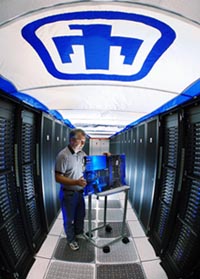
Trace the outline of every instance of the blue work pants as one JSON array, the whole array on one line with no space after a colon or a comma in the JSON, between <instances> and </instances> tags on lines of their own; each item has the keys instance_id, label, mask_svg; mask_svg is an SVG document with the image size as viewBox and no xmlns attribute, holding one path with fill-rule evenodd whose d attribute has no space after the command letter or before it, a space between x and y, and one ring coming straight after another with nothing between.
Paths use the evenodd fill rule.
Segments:
<instances>
[{"instance_id":1,"label":"blue work pants","mask_svg":"<svg viewBox=\"0 0 200 279\"><path fill-rule=\"evenodd\" d=\"M79 192L67 191L63 191L61 188L60 194L60 198L63 217L63 223L68 242L71 242L75 240L75 236L84 232L84 228L85 208L85 202L84 198L83 193Z\"/></svg>"}]
</instances>

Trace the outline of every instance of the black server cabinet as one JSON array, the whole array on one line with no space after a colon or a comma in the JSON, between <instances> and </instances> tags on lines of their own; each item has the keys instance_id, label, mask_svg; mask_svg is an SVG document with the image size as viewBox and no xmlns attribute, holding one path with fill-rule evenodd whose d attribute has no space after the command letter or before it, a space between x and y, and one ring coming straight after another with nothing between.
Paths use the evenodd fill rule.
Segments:
<instances>
[{"instance_id":1,"label":"black server cabinet","mask_svg":"<svg viewBox=\"0 0 200 279\"><path fill-rule=\"evenodd\" d=\"M130 158L131 160L130 156L131 144L131 130L127 130L125 133L125 147L126 163L126 174L125 176L126 180L126 184L129 185L130 185L130 181L131 169Z\"/></svg>"},{"instance_id":2,"label":"black server cabinet","mask_svg":"<svg viewBox=\"0 0 200 279\"><path fill-rule=\"evenodd\" d=\"M62 149L63 127L62 123L57 121L54 121L54 133L53 154L53 163L55 166L55 160L57 155L61 150ZM56 213L59 212L60 208L60 202L59 198L60 184L55 182L55 191L56 195L55 200Z\"/></svg>"},{"instance_id":3,"label":"black server cabinet","mask_svg":"<svg viewBox=\"0 0 200 279\"><path fill-rule=\"evenodd\" d=\"M113 136L110 140L110 146L109 150L110 148L110 153L113 154L121 154L120 149L120 136L119 134L115 136Z\"/></svg>"},{"instance_id":4,"label":"black server cabinet","mask_svg":"<svg viewBox=\"0 0 200 279\"><path fill-rule=\"evenodd\" d=\"M127 132L127 143L126 158L127 173L126 176L126 184L130 186L131 176L131 155L132 139L132 131L130 128Z\"/></svg>"},{"instance_id":5,"label":"black server cabinet","mask_svg":"<svg viewBox=\"0 0 200 279\"><path fill-rule=\"evenodd\" d=\"M65 148L67 145L69 141L69 128L65 125L63 125L62 138L62 148Z\"/></svg>"},{"instance_id":6,"label":"black server cabinet","mask_svg":"<svg viewBox=\"0 0 200 279\"><path fill-rule=\"evenodd\" d=\"M121 154L121 136L119 133L116 137L115 150L113 152L111 151L112 154Z\"/></svg>"},{"instance_id":7,"label":"black server cabinet","mask_svg":"<svg viewBox=\"0 0 200 279\"><path fill-rule=\"evenodd\" d=\"M122 135L123 147L122 152L123 154L127 154L127 131L124 131Z\"/></svg>"},{"instance_id":8,"label":"black server cabinet","mask_svg":"<svg viewBox=\"0 0 200 279\"><path fill-rule=\"evenodd\" d=\"M55 177L54 172L55 168L54 163L55 162L54 158L53 145L53 134L54 122L53 124L54 119L50 116L45 113L44 112L42 116L41 133L41 159L40 157L41 165L41 174L43 194L44 205L44 209L46 222L46 227L47 231L49 231L55 220L57 216L56 207L56 200Z\"/></svg>"},{"instance_id":9,"label":"black server cabinet","mask_svg":"<svg viewBox=\"0 0 200 279\"><path fill-rule=\"evenodd\" d=\"M24 221L24 217L20 209L22 201L22 195L17 170L18 160L16 130L15 131L16 123L16 105L4 99L4 101L0 99L0 263L1 261L0 269L0 273L3 279L21 278L24 279L34 261L33 256L33 251L29 244L29 241L25 232Z\"/></svg>"},{"instance_id":10,"label":"black server cabinet","mask_svg":"<svg viewBox=\"0 0 200 279\"><path fill-rule=\"evenodd\" d=\"M117 137L113 137L109 139L109 149L111 153L114 149L116 138Z\"/></svg>"},{"instance_id":11,"label":"black server cabinet","mask_svg":"<svg viewBox=\"0 0 200 279\"><path fill-rule=\"evenodd\" d=\"M184 137L185 141L185 155L184 174L181 189L181 196L176 223L173 232L173 237L170 242L167 250L162 260L162 264L170 278L200 278L195 276L195 270L200 260L200 187L200 106L197 107L191 108L186 110L186 121Z\"/></svg>"},{"instance_id":12,"label":"black server cabinet","mask_svg":"<svg viewBox=\"0 0 200 279\"><path fill-rule=\"evenodd\" d=\"M24 220L24 227L26 228L28 236L30 240L32 248L36 251L39 249L43 241L46 236L46 228L44 225L43 203L41 187L39 176L38 162L39 156L39 134L38 132L40 128L40 115L35 112L29 111L23 107L19 112L19 117L17 125L18 137L18 145L16 146L18 150L18 167L19 181L23 203L21 203L21 210L25 216Z\"/></svg>"},{"instance_id":13,"label":"black server cabinet","mask_svg":"<svg viewBox=\"0 0 200 279\"><path fill-rule=\"evenodd\" d=\"M121 135L121 152L122 154L126 154L126 132L123 132Z\"/></svg>"},{"instance_id":14,"label":"black server cabinet","mask_svg":"<svg viewBox=\"0 0 200 279\"><path fill-rule=\"evenodd\" d=\"M137 142L136 162L137 166L136 173L135 184L133 196L133 206L138 217L140 218L141 204L143 194L144 176L144 172L145 152L145 124L143 124L137 127L137 139L136 144Z\"/></svg>"},{"instance_id":15,"label":"black server cabinet","mask_svg":"<svg viewBox=\"0 0 200 279\"><path fill-rule=\"evenodd\" d=\"M117 140L115 150L116 151L112 153L114 154L121 154L122 149L121 144L122 138L121 134L118 134L117 136Z\"/></svg>"},{"instance_id":16,"label":"black server cabinet","mask_svg":"<svg viewBox=\"0 0 200 279\"><path fill-rule=\"evenodd\" d=\"M116 136L109 139L109 149L111 153L115 150L116 140Z\"/></svg>"},{"instance_id":17,"label":"black server cabinet","mask_svg":"<svg viewBox=\"0 0 200 279\"><path fill-rule=\"evenodd\" d=\"M155 186L155 181L157 166L157 159L158 151L157 153L158 145L158 121L159 120L155 119L146 123L146 141L145 139L146 144L145 161L145 167L144 165L145 170L144 187L142 200L141 205L140 220L142 224L146 234L148 234L150 223L150 217L152 209L153 201Z\"/></svg>"},{"instance_id":18,"label":"black server cabinet","mask_svg":"<svg viewBox=\"0 0 200 279\"><path fill-rule=\"evenodd\" d=\"M135 127L131 129L131 138L130 159L130 182L129 199L132 206L133 206L133 196L135 187L135 183L137 168L137 149L137 128Z\"/></svg>"},{"instance_id":19,"label":"black server cabinet","mask_svg":"<svg viewBox=\"0 0 200 279\"><path fill-rule=\"evenodd\" d=\"M161 122L159 152L159 159L160 159L154 199L150 225L149 240L154 248L156 253L160 255L164 252L167 246L172 235L172 230L175 224L175 220L176 216L179 197L179 184L181 172L181 150L182 128L181 113L179 114L178 112L173 114L163 116L160 120Z\"/></svg>"},{"instance_id":20,"label":"black server cabinet","mask_svg":"<svg viewBox=\"0 0 200 279\"><path fill-rule=\"evenodd\" d=\"M119 134L119 147L120 153L119 153L120 155L123 151L123 133Z\"/></svg>"}]
</instances>

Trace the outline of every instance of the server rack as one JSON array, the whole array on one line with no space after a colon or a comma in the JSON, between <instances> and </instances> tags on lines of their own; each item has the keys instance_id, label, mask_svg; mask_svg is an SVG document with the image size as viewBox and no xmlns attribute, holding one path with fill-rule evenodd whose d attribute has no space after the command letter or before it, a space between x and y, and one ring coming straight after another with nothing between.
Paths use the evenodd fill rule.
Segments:
<instances>
[{"instance_id":1,"label":"server rack","mask_svg":"<svg viewBox=\"0 0 200 279\"><path fill-rule=\"evenodd\" d=\"M46 236L46 229L44 225L43 203L41 187L40 180L38 179L40 175L38 166L39 152L39 134L38 132L40 128L40 114L36 113L35 111L31 111L24 107L19 109L19 117L16 125L18 133L15 134L18 138L18 143L15 147L17 152L18 162L17 170L18 168L18 182L21 189L22 203L20 203L21 207L21 211L24 215L24 226L27 232L31 247L33 248L34 252L39 249L43 241Z\"/></svg>"},{"instance_id":2,"label":"server rack","mask_svg":"<svg viewBox=\"0 0 200 279\"><path fill-rule=\"evenodd\" d=\"M117 135L113 137L110 139L110 150L111 154L120 154L122 153L120 147L120 135Z\"/></svg>"},{"instance_id":3,"label":"server rack","mask_svg":"<svg viewBox=\"0 0 200 279\"><path fill-rule=\"evenodd\" d=\"M16 131L16 112L18 104L11 102L5 98L2 91L2 97L0 101L0 176L0 237L0 275L5 279L20 278L25 278L34 260L32 247L30 245L30 240L26 232L26 227L23 226L25 221L23 213L21 209L22 195L21 191L22 191L19 179L17 167L18 165L17 138L15 137Z\"/></svg>"},{"instance_id":4,"label":"server rack","mask_svg":"<svg viewBox=\"0 0 200 279\"><path fill-rule=\"evenodd\" d=\"M118 153L116 152L116 154L119 154L123 152L123 148L122 148L122 141L123 141L123 137L122 137L122 134L120 134L118 135L118 142L119 142L119 144L117 150L119 150L120 153ZM114 154L115 154L115 153Z\"/></svg>"},{"instance_id":5,"label":"server rack","mask_svg":"<svg viewBox=\"0 0 200 279\"><path fill-rule=\"evenodd\" d=\"M68 142L69 136L69 130L70 130L67 126L63 124L62 139L62 148L66 147Z\"/></svg>"},{"instance_id":6,"label":"server rack","mask_svg":"<svg viewBox=\"0 0 200 279\"><path fill-rule=\"evenodd\" d=\"M53 143L52 156L53 165L55 164L55 160L57 155L60 151L62 148L62 144L63 130L63 126L61 122L55 120L53 124L54 125L53 134ZM59 197L60 185L58 182L57 184L54 178L53 182L55 185L55 208L56 214L60 209L60 202Z\"/></svg>"},{"instance_id":7,"label":"server rack","mask_svg":"<svg viewBox=\"0 0 200 279\"><path fill-rule=\"evenodd\" d=\"M116 142L116 137L112 137L114 138L110 138L109 143L109 148L110 152L113 152L113 149L114 151L117 145Z\"/></svg>"},{"instance_id":8,"label":"server rack","mask_svg":"<svg viewBox=\"0 0 200 279\"><path fill-rule=\"evenodd\" d=\"M186 118L184 140L185 138L185 161L183 175L183 180L181 184L181 200L176 221L176 224L173 231L173 237L171 240L161 263L170 278L198 278L197 273L199 264L200 252L200 221L199 217L200 211L200 106L189 108L185 111Z\"/></svg>"},{"instance_id":9,"label":"server rack","mask_svg":"<svg viewBox=\"0 0 200 279\"><path fill-rule=\"evenodd\" d=\"M145 152L145 124L142 124L137 127L137 153L136 158L137 169L135 181L135 185L133 195L133 206L139 218L140 215L141 205L142 196L143 194L144 178L144 172Z\"/></svg>"},{"instance_id":10,"label":"server rack","mask_svg":"<svg viewBox=\"0 0 200 279\"><path fill-rule=\"evenodd\" d=\"M135 181L136 177L137 169L137 143L136 145L137 139L137 128L135 127L131 129L131 148L128 156L130 156L130 162L129 160L131 167L130 180L130 184L129 199L132 205L133 205L133 196L136 183Z\"/></svg>"},{"instance_id":11,"label":"server rack","mask_svg":"<svg viewBox=\"0 0 200 279\"><path fill-rule=\"evenodd\" d=\"M54 127L53 122L53 118L49 115L45 113L42 114L41 123L41 155L40 159L41 177L42 189L43 193L44 207L45 221L47 233L49 231L53 223L57 216L56 204L55 199L56 201L55 180L55 168L54 164L53 141L53 129Z\"/></svg>"},{"instance_id":12,"label":"server rack","mask_svg":"<svg viewBox=\"0 0 200 279\"><path fill-rule=\"evenodd\" d=\"M145 146L146 144L145 153L145 163L144 169L145 173L144 182L144 187L142 199L141 203L140 220L144 230L147 235L150 229L150 218L152 209L154 193L155 189L155 181L157 166L157 158L158 154L157 150L158 146L158 118L151 120L146 123L146 127Z\"/></svg>"},{"instance_id":13,"label":"server rack","mask_svg":"<svg viewBox=\"0 0 200 279\"><path fill-rule=\"evenodd\" d=\"M160 160L156 184L156 190L155 192L153 206L150 224L149 239L151 243L155 250L156 254L160 255L164 253L172 235L172 230L175 224L175 220L177 213L177 209L179 201L180 195L179 183L181 179L181 174L182 162L180 158L183 158L181 153L182 149L182 111L177 112L171 113L167 115L162 116L161 120L160 130L159 155Z\"/></svg>"},{"instance_id":14,"label":"server rack","mask_svg":"<svg viewBox=\"0 0 200 279\"><path fill-rule=\"evenodd\" d=\"M130 154L131 148L131 144L132 130L131 129L126 131L126 137L125 142L126 148L125 152L126 158L126 184L129 185L130 185L131 169L131 159Z\"/></svg>"}]
</instances>

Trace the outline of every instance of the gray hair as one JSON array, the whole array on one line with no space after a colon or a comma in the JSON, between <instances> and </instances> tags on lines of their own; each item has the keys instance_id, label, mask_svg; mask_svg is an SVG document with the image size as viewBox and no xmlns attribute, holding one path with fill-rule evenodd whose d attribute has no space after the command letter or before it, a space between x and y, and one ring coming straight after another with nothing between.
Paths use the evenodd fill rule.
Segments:
<instances>
[{"instance_id":1,"label":"gray hair","mask_svg":"<svg viewBox=\"0 0 200 279\"><path fill-rule=\"evenodd\" d=\"M84 130L80 129L74 129L70 131L69 135L69 139L76 138L77 134L79 134L79 132L82 136L86 137L86 134Z\"/></svg>"}]
</instances>

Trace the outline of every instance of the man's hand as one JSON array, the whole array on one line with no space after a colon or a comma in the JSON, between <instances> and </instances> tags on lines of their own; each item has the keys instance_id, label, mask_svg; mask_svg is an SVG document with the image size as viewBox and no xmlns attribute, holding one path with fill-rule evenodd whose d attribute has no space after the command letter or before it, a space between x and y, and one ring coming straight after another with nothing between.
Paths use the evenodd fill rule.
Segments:
<instances>
[{"instance_id":1,"label":"man's hand","mask_svg":"<svg viewBox=\"0 0 200 279\"><path fill-rule=\"evenodd\" d=\"M82 177L81 176L78 180L78 185L84 187L87 185L87 181Z\"/></svg>"},{"instance_id":2,"label":"man's hand","mask_svg":"<svg viewBox=\"0 0 200 279\"><path fill-rule=\"evenodd\" d=\"M112 154L109 152L103 152L103 155L107 156L111 156Z\"/></svg>"},{"instance_id":3,"label":"man's hand","mask_svg":"<svg viewBox=\"0 0 200 279\"><path fill-rule=\"evenodd\" d=\"M60 183L64 185L70 185L70 186L74 185L78 185L84 187L88 184L87 183L85 179L84 180L83 176L78 179L75 180L65 176L58 173L56 173L55 178L56 178L56 182Z\"/></svg>"}]
</instances>

